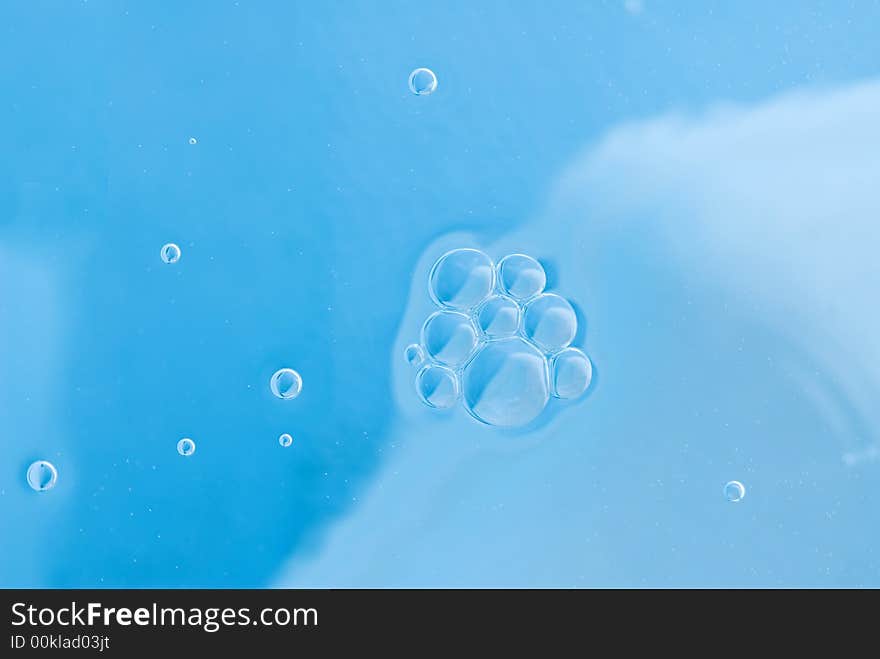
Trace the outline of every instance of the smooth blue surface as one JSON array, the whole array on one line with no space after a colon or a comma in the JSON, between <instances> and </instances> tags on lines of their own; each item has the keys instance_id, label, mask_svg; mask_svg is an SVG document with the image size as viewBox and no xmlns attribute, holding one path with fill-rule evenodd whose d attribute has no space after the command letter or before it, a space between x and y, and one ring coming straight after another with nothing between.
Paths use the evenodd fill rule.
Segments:
<instances>
[{"instance_id":1,"label":"smooth blue surface","mask_svg":"<svg viewBox=\"0 0 880 659\"><path fill-rule=\"evenodd\" d=\"M264 2L90 2L5 2L0 13L0 586L325 586L880 585L877 527L880 425L880 313L877 308L880 180L880 5L876 2ZM590 394L525 431L501 431L481 425L462 411L431 411L418 400L403 352L432 308L426 284L431 263L459 246L536 256L548 272L548 289L574 302L583 345L595 368ZM268 379L285 365L301 373L304 390L294 401L273 398ZM40 458L58 467L57 486L40 494L27 487L27 466ZM423 65L438 74L437 91L421 98L408 90L409 72ZM732 505L722 493L727 481L741 480L749 495ZM163 264L158 251L168 241L182 247L180 262ZM186 459L175 451L180 437L192 437L199 449ZM277 442L284 431L297 438L288 449Z\"/></svg>"}]
</instances>

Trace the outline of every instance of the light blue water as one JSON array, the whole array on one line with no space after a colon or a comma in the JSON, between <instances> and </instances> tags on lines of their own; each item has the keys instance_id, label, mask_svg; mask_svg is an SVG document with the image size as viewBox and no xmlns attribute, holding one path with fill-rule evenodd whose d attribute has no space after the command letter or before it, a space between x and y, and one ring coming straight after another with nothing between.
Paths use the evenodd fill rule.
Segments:
<instances>
[{"instance_id":1,"label":"light blue water","mask_svg":"<svg viewBox=\"0 0 880 659\"><path fill-rule=\"evenodd\" d=\"M299 586L880 585L877 518L880 471L880 313L877 308L880 195L880 5L875 2L537 2L139 3L90 1L73 3L19 2L0 6L0 483L0 586ZM546 290L571 302L578 324L572 343L593 361L591 389L572 400L548 399L546 410L522 428L482 424L460 403L438 410L421 402L405 352L437 305L427 286L434 262L460 248L535 257L546 271ZM292 368L303 378L299 396L275 397L269 383L280 368ZM36 493L26 475L36 460L50 460L58 474L54 488ZM412 94L409 75L421 66L437 74L433 94ZM732 503L726 483L740 480L746 496ZM161 258L167 242L180 246L178 262ZM176 451L182 437L198 447L187 457Z\"/></svg>"}]
</instances>

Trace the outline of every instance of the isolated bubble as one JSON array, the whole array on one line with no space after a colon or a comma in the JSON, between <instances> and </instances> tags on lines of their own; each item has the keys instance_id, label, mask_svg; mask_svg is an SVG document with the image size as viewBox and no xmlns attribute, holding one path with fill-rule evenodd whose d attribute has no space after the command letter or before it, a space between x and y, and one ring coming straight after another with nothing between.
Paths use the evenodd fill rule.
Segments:
<instances>
[{"instance_id":1,"label":"isolated bubble","mask_svg":"<svg viewBox=\"0 0 880 659\"><path fill-rule=\"evenodd\" d=\"M34 490L40 492L46 491L52 489L55 485L57 481L57 470L53 464L44 460L39 460L32 463L28 468L26 476L29 486Z\"/></svg>"},{"instance_id":2,"label":"isolated bubble","mask_svg":"<svg viewBox=\"0 0 880 659\"><path fill-rule=\"evenodd\" d=\"M498 263L499 285L501 289L512 297L521 301L543 292L546 285L546 273L540 263L533 258L524 254L513 254L505 257Z\"/></svg>"},{"instance_id":3,"label":"isolated bubble","mask_svg":"<svg viewBox=\"0 0 880 659\"><path fill-rule=\"evenodd\" d=\"M409 344L404 351L404 357L407 363L412 366L420 366L425 359L424 352L419 344Z\"/></svg>"},{"instance_id":4,"label":"isolated bubble","mask_svg":"<svg viewBox=\"0 0 880 659\"><path fill-rule=\"evenodd\" d=\"M512 299L502 296L492 296L481 305L477 314L477 320L480 328L488 337L495 338L506 336L512 336L518 330L520 313L519 306Z\"/></svg>"},{"instance_id":5,"label":"isolated bubble","mask_svg":"<svg viewBox=\"0 0 880 659\"><path fill-rule=\"evenodd\" d=\"M417 68L410 74L408 83L411 91L417 95L428 95L432 93L436 90L438 84L436 75L430 69L424 68Z\"/></svg>"},{"instance_id":6,"label":"isolated bubble","mask_svg":"<svg viewBox=\"0 0 880 659\"><path fill-rule=\"evenodd\" d=\"M302 387L302 378L296 371L290 368L282 368L275 372L270 379L270 388L272 392L276 397L284 399L294 399L300 394Z\"/></svg>"},{"instance_id":7,"label":"isolated bubble","mask_svg":"<svg viewBox=\"0 0 880 659\"><path fill-rule=\"evenodd\" d=\"M416 386L417 392L422 401L433 408L446 409L452 407L458 398L459 392L459 387L457 379L453 371L445 367L431 364L421 369L416 377Z\"/></svg>"},{"instance_id":8,"label":"isolated bubble","mask_svg":"<svg viewBox=\"0 0 880 659\"><path fill-rule=\"evenodd\" d=\"M544 409L550 397L547 362L541 352L520 337L515 337L488 342L464 368L462 385L464 401L470 413L476 418L490 425L511 427L524 425L535 419Z\"/></svg>"},{"instance_id":9,"label":"isolated bubble","mask_svg":"<svg viewBox=\"0 0 880 659\"><path fill-rule=\"evenodd\" d=\"M173 243L166 243L161 249L160 254L163 261L170 264L175 263L181 258L181 251L179 246Z\"/></svg>"},{"instance_id":10,"label":"isolated bubble","mask_svg":"<svg viewBox=\"0 0 880 659\"><path fill-rule=\"evenodd\" d=\"M725 484L724 489L724 493L727 500L731 502L741 502L745 495L745 487L740 481L733 480Z\"/></svg>"},{"instance_id":11,"label":"isolated bubble","mask_svg":"<svg viewBox=\"0 0 880 659\"><path fill-rule=\"evenodd\" d=\"M188 141L190 145L194 145L197 144L197 139L194 137L190 137Z\"/></svg>"},{"instance_id":12,"label":"isolated bubble","mask_svg":"<svg viewBox=\"0 0 880 659\"><path fill-rule=\"evenodd\" d=\"M429 287L432 298L441 306L466 311L471 310L490 294L494 286L494 268L491 259L480 250L464 248L451 251L442 256L434 265L429 276Z\"/></svg>"},{"instance_id":13,"label":"isolated bubble","mask_svg":"<svg viewBox=\"0 0 880 659\"><path fill-rule=\"evenodd\" d=\"M525 309L523 326L525 335L542 349L548 352L557 351L569 345L573 340L577 331L577 318L574 310L569 302L560 296L553 294L543 294L529 302Z\"/></svg>"},{"instance_id":14,"label":"isolated bubble","mask_svg":"<svg viewBox=\"0 0 880 659\"><path fill-rule=\"evenodd\" d=\"M567 348L555 355L551 365L551 375L553 395L561 399L573 399L578 397L586 391L590 384L592 376L592 366L588 357L581 350L574 348Z\"/></svg>"},{"instance_id":15,"label":"isolated bubble","mask_svg":"<svg viewBox=\"0 0 880 659\"><path fill-rule=\"evenodd\" d=\"M195 453L196 447L195 442L189 438L182 438L177 444L177 449L178 453L182 456L190 456Z\"/></svg>"},{"instance_id":16,"label":"isolated bubble","mask_svg":"<svg viewBox=\"0 0 880 659\"><path fill-rule=\"evenodd\" d=\"M471 355L477 344L477 334L470 317L462 313L450 311L439 311L429 316L422 328L422 342L428 354L438 362L453 367L457 367L463 364Z\"/></svg>"},{"instance_id":17,"label":"isolated bubble","mask_svg":"<svg viewBox=\"0 0 880 659\"><path fill-rule=\"evenodd\" d=\"M288 447L292 445L293 439L291 435L287 433L284 433L279 436L279 444L283 447Z\"/></svg>"}]
</instances>

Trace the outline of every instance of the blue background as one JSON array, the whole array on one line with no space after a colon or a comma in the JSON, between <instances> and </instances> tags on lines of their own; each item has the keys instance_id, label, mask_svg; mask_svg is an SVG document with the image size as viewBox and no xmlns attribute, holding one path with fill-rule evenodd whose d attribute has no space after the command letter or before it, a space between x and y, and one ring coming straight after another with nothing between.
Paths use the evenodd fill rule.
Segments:
<instances>
[{"instance_id":1,"label":"blue background","mask_svg":"<svg viewBox=\"0 0 880 659\"><path fill-rule=\"evenodd\" d=\"M790 358L822 371L786 334L764 326L765 307L734 303L659 248L651 229L609 235L587 252L595 267L578 276L555 254L571 241L528 222L546 211L559 176L580 153L620 125L674 112L699 113L716 104L755 104L786 91L847 85L880 74L878 2L296 2L90 2L5 2L0 9L0 562L1 586L542 585L880 585L876 554L877 460L851 468L840 455L852 448L799 386L768 365ZM544 261L554 281L589 320L583 343L599 374L591 395L529 437L497 433L470 420L412 410L396 379L401 347L418 334L406 311L424 291L424 271L449 233L500 256L505 237L518 231L516 245ZM283 365L301 372L305 388L295 402L273 399L268 377ZM58 485L45 495L30 491L24 477L29 462L44 457L59 467ZM409 72L420 65L436 70L440 86L432 96L416 97L406 88ZM748 487L741 505L724 502L722 485L735 477ZM869 413L857 428L857 447L871 446L878 429ZM173 240L184 254L174 267L161 263L158 249ZM184 435L196 440L197 454L185 460L174 449ZM296 438L287 450L276 441L283 431ZM875 370L860 395L876 394ZM661 207L640 210L664 218Z\"/></svg>"}]
</instances>

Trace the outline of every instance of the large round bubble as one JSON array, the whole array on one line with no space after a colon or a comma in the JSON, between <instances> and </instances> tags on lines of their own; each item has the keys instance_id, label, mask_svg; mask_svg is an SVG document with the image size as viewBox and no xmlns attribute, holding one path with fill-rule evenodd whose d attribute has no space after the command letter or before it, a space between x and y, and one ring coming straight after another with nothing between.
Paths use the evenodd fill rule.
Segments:
<instances>
[{"instance_id":1,"label":"large round bubble","mask_svg":"<svg viewBox=\"0 0 880 659\"><path fill-rule=\"evenodd\" d=\"M525 335L537 345L547 352L554 352L570 345L577 332L577 319L574 309L568 301L556 294L543 294L531 301L525 308L523 326Z\"/></svg>"},{"instance_id":2,"label":"large round bubble","mask_svg":"<svg viewBox=\"0 0 880 659\"><path fill-rule=\"evenodd\" d=\"M506 297L497 295L491 297L481 305L477 314L477 321L483 333L488 337L496 338L514 335L518 330L520 310L516 302Z\"/></svg>"},{"instance_id":3,"label":"large round bubble","mask_svg":"<svg viewBox=\"0 0 880 659\"><path fill-rule=\"evenodd\" d=\"M554 356L551 367L551 375L553 395L561 399L573 399L582 395L589 387L592 377L592 366L590 360L581 350L574 348L566 348Z\"/></svg>"},{"instance_id":4,"label":"large round bubble","mask_svg":"<svg viewBox=\"0 0 880 659\"><path fill-rule=\"evenodd\" d=\"M289 368L282 368L275 372L270 380L270 389L275 396L282 399L292 399L297 397L300 393L302 389L302 379L298 372Z\"/></svg>"},{"instance_id":5,"label":"large round bubble","mask_svg":"<svg viewBox=\"0 0 880 659\"><path fill-rule=\"evenodd\" d=\"M462 313L450 311L442 311L433 313L426 321L422 330L422 342L428 354L436 361L451 367L457 367L465 363L477 345L477 334L470 317Z\"/></svg>"},{"instance_id":6,"label":"large round bubble","mask_svg":"<svg viewBox=\"0 0 880 659\"><path fill-rule=\"evenodd\" d=\"M469 311L485 299L493 291L495 274L492 260L480 250L465 248L451 251L442 256L433 266L429 276L429 287L432 298L441 306L462 311Z\"/></svg>"},{"instance_id":7,"label":"large round bubble","mask_svg":"<svg viewBox=\"0 0 880 659\"><path fill-rule=\"evenodd\" d=\"M459 384L454 372L446 367L435 365L428 365L421 369L416 377L416 387L418 395L425 404L438 409L447 409L455 405L459 395Z\"/></svg>"},{"instance_id":8,"label":"large round bubble","mask_svg":"<svg viewBox=\"0 0 880 659\"><path fill-rule=\"evenodd\" d=\"M38 492L48 491L54 487L57 481L57 471L55 467L51 462L43 460L39 460L32 463L28 468L26 475L27 482L32 489Z\"/></svg>"},{"instance_id":9,"label":"large round bubble","mask_svg":"<svg viewBox=\"0 0 880 659\"><path fill-rule=\"evenodd\" d=\"M418 68L411 72L408 81L409 88L415 95L428 95L432 93L436 90L438 83L436 75L432 70L423 67Z\"/></svg>"},{"instance_id":10,"label":"large round bubble","mask_svg":"<svg viewBox=\"0 0 880 659\"><path fill-rule=\"evenodd\" d=\"M727 500L734 503L737 503L743 500L745 496L745 487L740 481L733 480L725 484L724 493Z\"/></svg>"},{"instance_id":11,"label":"large round bubble","mask_svg":"<svg viewBox=\"0 0 880 659\"><path fill-rule=\"evenodd\" d=\"M540 263L533 258L524 254L513 254L503 258L498 265L499 287L506 293L515 299L522 300L532 297L542 292L546 285L546 274Z\"/></svg>"},{"instance_id":12,"label":"large round bubble","mask_svg":"<svg viewBox=\"0 0 880 659\"><path fill-rule=\"evenodd\" d=\"M484 346L464 369L462 386L465 404L472 415L479 420L490 425L508 427L522 426L534 420L544 409L550 397L547 362L541 352L520 337L514 337L490 342Z\"/></svg>"}]
</instances>

